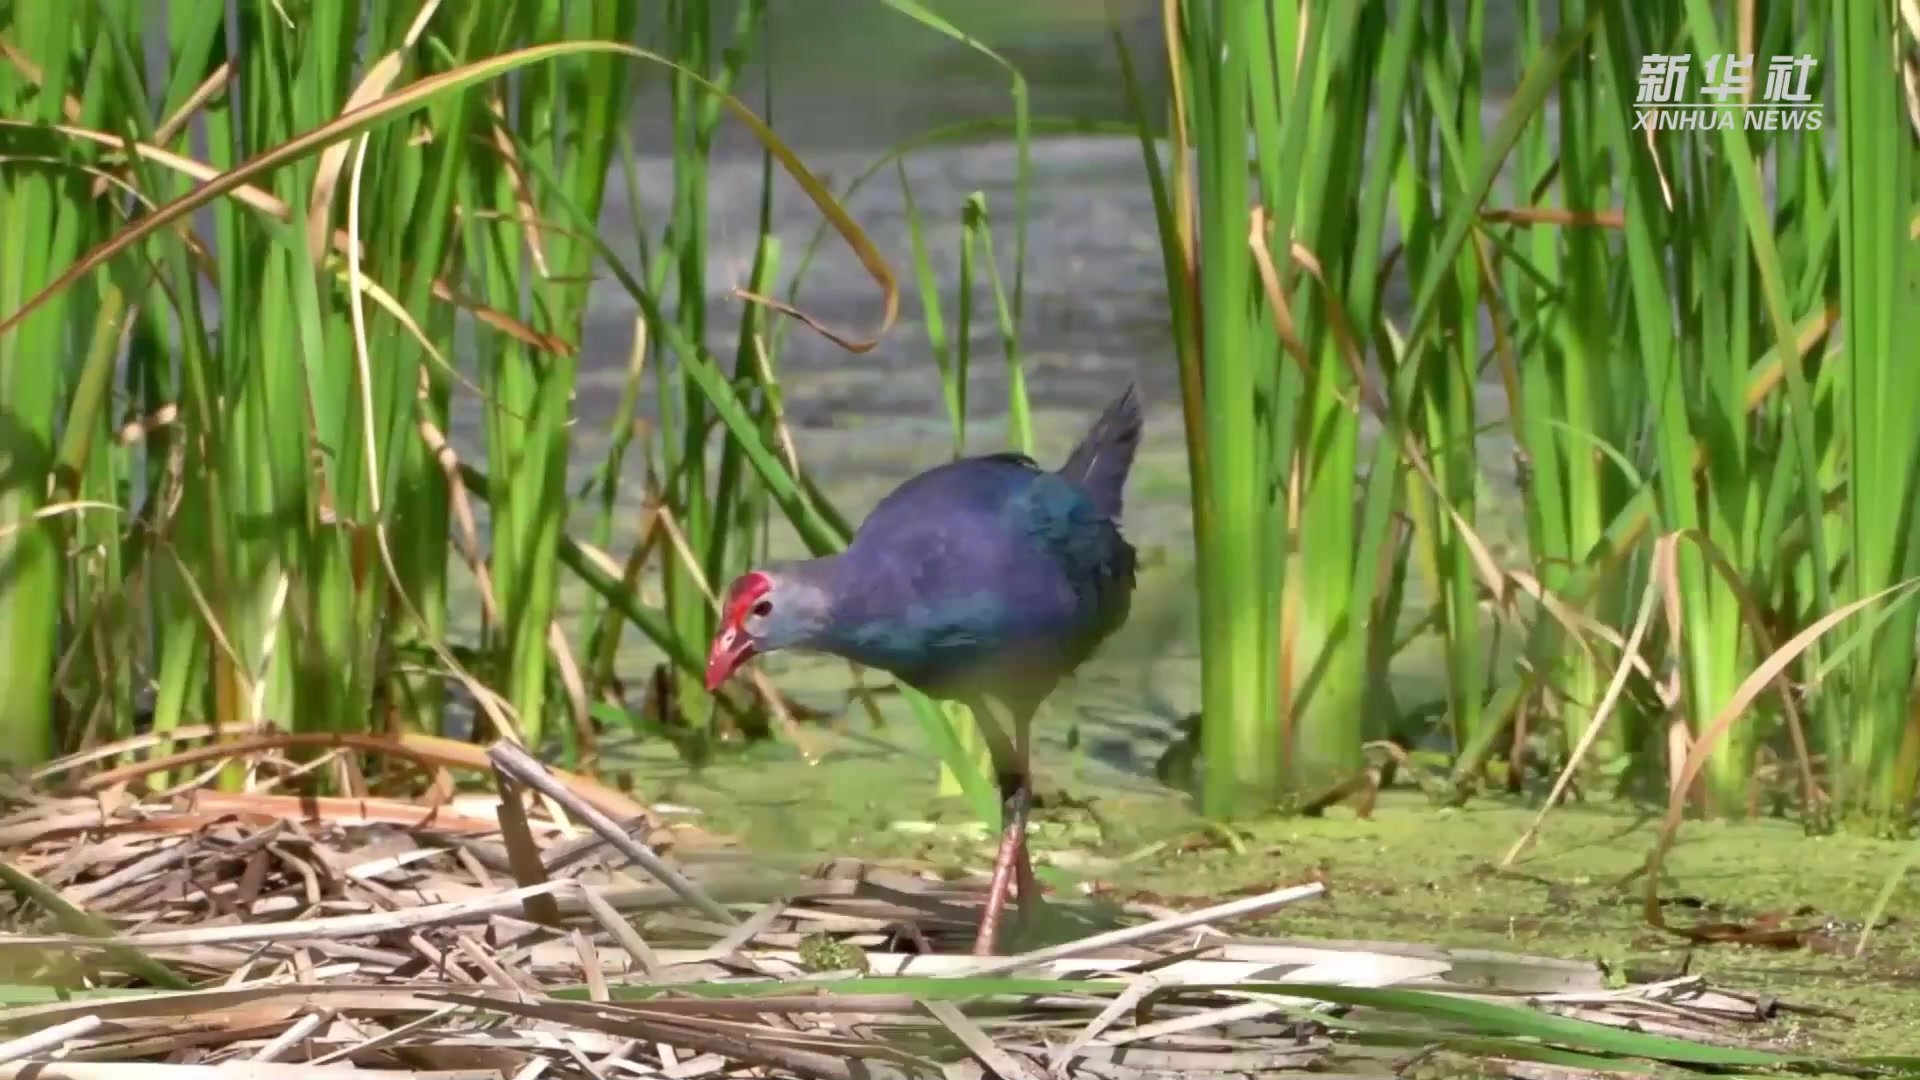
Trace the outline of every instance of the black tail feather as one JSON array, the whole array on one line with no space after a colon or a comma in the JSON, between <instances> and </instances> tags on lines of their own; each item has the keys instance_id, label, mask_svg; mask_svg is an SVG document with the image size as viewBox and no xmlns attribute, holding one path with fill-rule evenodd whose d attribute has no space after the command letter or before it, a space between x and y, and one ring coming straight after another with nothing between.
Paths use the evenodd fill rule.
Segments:
<instances>
[{"instance_id":1,"label":"black tail feather","mask_svg":"<svg viewBox=\"0 0 1920 1080\"><path fill-rule=\"evenodd\" d=\"M1135 384L1130 382L1122 393L1108 405L1060 469L1060 474L1076 483L1089 493L1102 514L1116 520L1121 517L1124 487L1141 438L1142 422Z\"/></svg>"}]
</instances>

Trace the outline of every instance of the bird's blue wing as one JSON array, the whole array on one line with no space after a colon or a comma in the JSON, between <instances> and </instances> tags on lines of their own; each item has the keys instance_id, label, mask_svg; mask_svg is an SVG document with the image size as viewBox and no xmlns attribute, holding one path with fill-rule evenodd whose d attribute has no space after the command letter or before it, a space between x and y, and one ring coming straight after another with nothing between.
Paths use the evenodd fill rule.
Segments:
<instances>
[{"instance_id":1,"label":"bird's blue wing","mask_svg":"<svg viewBox=\"0 0 1920 1080\"><path fill-rule=\"evenodd\" d=\"M850 658L893 672L922 687L993 675L1010 665L1057 673L1072 669L1125 613L1113 604L1132 584L1132 550L1078 488L1020 454L996 454L948 463L914 477L880 502L862 525L841 561L835 615L836 641Z\"/></svg>"},{"instance_id":2,"label":"bird's blue wing","mask_svg":"<svg viewBox=\"0 0 1920 1080\"><path fill-rule=\"evenodd\" d=\"M921 683L990 664L995 657L1071 622L1075 596L1048 561L1007 517L1025 489L1045 474L1026 458L1012 454L964 459L937 467L912 478L880 502L858 530L840 562L834 622L836 641L854 658Z\"/></svg>"}]
</instances>

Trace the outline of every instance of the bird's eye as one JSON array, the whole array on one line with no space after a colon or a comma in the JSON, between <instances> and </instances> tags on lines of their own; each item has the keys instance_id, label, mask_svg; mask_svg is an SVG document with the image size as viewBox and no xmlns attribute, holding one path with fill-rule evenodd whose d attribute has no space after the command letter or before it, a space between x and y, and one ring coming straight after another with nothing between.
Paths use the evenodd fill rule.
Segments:
<instances>
[{"instance_id":1,"label":"bird's eye","mask_svg":"<svg viewBox=\"0 0 1920 1080\"><path fill-rule=\"evenodd\" d=\"M766 599L761 599L751 609L753 614L762 617L769 615L772 610L772 605L770 600Z\"/></svg>"}]
</instances>

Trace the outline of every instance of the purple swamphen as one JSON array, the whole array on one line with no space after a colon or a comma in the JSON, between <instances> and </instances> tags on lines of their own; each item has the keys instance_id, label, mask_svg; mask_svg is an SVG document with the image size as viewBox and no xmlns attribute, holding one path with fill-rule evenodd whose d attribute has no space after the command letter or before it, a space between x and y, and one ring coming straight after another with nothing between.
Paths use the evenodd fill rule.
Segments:
<instances>
[{"instance_id":1,"label":"purple swamphen","mask_svg":"<svg viewBox=\"0 0 1920 1080\"><path fill-rule=\"evenodd\" d=\"M969 706L989 748L1003 802L1003 832L974 952L992 954L1002 913L1016 875L1023 908L1039 898L1024 835L1031 798L1029 723L1041 702L1126 620L1135 582L1136 552L1118 529L1124 487L1142 432L1136 390L1131 384L1106 408L1058 472L1048 472L1023 453L999 453L956 459L909 479L880 501L839 554L751 569L730 584L707 663L706 686L714 691L752 656L789 648L829 654L883 670L927 695Z\"/></svg>"}]
</instances>

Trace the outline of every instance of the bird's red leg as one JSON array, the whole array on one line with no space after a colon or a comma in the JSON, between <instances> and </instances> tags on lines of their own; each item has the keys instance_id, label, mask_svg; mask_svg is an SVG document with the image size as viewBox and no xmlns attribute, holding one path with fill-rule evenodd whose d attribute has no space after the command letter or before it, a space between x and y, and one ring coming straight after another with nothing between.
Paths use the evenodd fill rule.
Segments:
<instances>
[{"instance_id":1,"label":"bird's red leg","mask_svg":"<svg viewBox=\"0 0 1920 1080\"><path fill-rule=\"evenodd\" d=\"M975 955L994 955L1010 891L1018 884L1021 911L1030 911L1038 901L1038 886L1032 868L1026 833L1032 800L1029 729L1033 708L1023 703L1011 704L982 697L971 705L979 728L987 742L995 766L1002 803L1002 835L975 944ZM1000 714L993 708L997 704L1006 709L1012 738L999 724Z\"/></svg>"},{"instance_id":2,"label":"bird's red leg","mask_svg":"<svg viewBox=\"0 0 1920 1080\"><path fill-rule=\"evenodd\" d=\"M974 948L976 956L994 956L1000 926L1010 892L1017 874L1021 880L1021 902L1023 907L1030 903L1031 892L1026 883L1033 878L1025 842L1025 836L1031 790L1023 777L1002 777L1003 808L1003 831Z\"/></svg>"}]
</instances>

